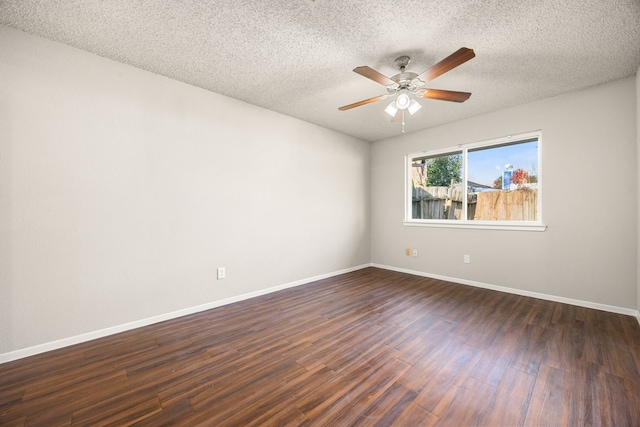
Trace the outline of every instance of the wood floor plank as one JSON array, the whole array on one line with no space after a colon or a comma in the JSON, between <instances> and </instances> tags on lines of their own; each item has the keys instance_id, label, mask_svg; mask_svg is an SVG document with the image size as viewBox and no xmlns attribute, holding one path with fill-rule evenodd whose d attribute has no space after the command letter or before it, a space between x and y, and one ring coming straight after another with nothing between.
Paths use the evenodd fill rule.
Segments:
<instances>
[{"instance_id":1,"label":"wood floor plank","mask_svg":"<svg viewBox=\"0 0 640 427\"><path fill-rule=\"evenodd\" d=\"M257 426L264 427L296 427L310 425L309 419L294 406L286 408L284 411L274 414L272 418L263 422L262 421L258 424L252 422L245 427Z\"/></svg>"},{"instance_id":2,"label":"wood floor plank","mask_svg":"<svg viewBox=\"0 0 640 427\"><path fill-rule=\"evenodd\" d=\"M26 390L23 388L12 388L6 387L4 390L0 391L0 415L4 408L10 408L20 403L22 400Z\"/></svg>"},{"instance_id":3,"label":"wood floor plank","mask_svg":"<svg viewBox=\"0 0 640 427\"><path fill-rule=\"evenodd\" d=\"M333 414L341 412L360 396L367 393L372 389L383 387L391 382L398 370L404 372L408 365L394 357L395 351L387 347L383 347L371 357L347 373L340 374L324 384L319 384L313 393L301 396L296 400L296 407L308 418L315 421L320 416L327 418Z\"/></svg>"},{"instance_id":4,"label":"wood floor plank","mask_svg":"<svg viewBox=\"0 0 640 427\"><path fill-rule=\"evenodd\" d=\"M28 399L24 399L20 407L25 413L30 415L28 419L35 418L41 418L45 419L49 416L54 416L58 418L70 417L74 411L91 402L97 402L102 400L104 396L96 396L95 394L87 393L86 383L90 384L96 389L103 390L119 390L126 382L126 371L114 371L88 379L66 384L62 389L54 382L49 384L51 388L46 390L42 390Z\"/></svg>"},{"instance_id":5,"label":"wood floor plank","mask_svg":"<svg viewBox=\"0 0 640 427\"><path fill-rule=\"evenodd\" d=\"M188 399L180 399L165 405L161 405L161 410L150 413L146 416L136 421L131 425L140 426L147 426L151 427L183 425L191 422L195 413Z\"/></svg>"},{"instance_id":6,"label":"wood floor plank","mask_svg":"<svg viewBox=\"0 0 640 427\"><path fill-rule=\"evenodd\" d=\"M26 358L20 361L22 363L7 363L0 366L2 382L0 382L0 395L6 390L13 391L22 388L28 383L32 383L34 379L52 378L62 373L67 372L78 366L82 365L84 357L82 352L75 353L68 349L62 349L55 352L51 352ZM47 358L46 354L50 354L50 359Z\"/></svg>"},{"instance_id":7,"label":"wood floor plank","mask_svg":"<svg viewBox=\"0 0 640 427\"><path fill-rule=\"evenodd\" d=\"M504 425L523 426L640 426L640 326L634 317L482 289L376 268L356 271L39 355L0 365L0 426L166 425L177 426L338 426L357 425L372 426Z\"/></svg>"},{"instance_id":8,"label":"wood floor plank","mask_svg":"<svg viewBox=\"0 0 640 427\"><path fill-rule=\"evenodd\" d=\"M297 420L301 422L309 422L308 418L295 405L299 397L315 393L315 388L318 384L327 382L336 377L336 373L325 367L321 367L314 371L307 371L299 375L295 378L286 378L276 392L274 391L266 393L258 404L247 408L241 416L242 425L247 426L261 426L266 424L270 424L273 420L278 420L283 424L289 424Z\"/></svg>"},{"instance_id":9,"label":"wood floor plank","mask_svg":"<svg viewBox=\"0 0 640 427\"><path fill-rule=\"evenodd\" d=\"M396 382L384 393L380 395L358 419L352 425L363 425L386 426L392 425L403 412L407 409L409 405L413 403L418 393L403 386L403 385Z\"/></svg>"},{"instance_id":10,"label":"wood floor plank","mask_svg":"<svg viewBox=\"0 0 640 427\"><path fill-rule=\"evenodd\" d=\"M78 410L73 413L73 425L87 425L131 424L155 413L161 411L162 408L158 399L151 387L145 389L135 390L107 398L103 400L84 407Z\"/></svg>"},{"instance_id":11,"label":"wood floor plank","mask_svg":"<svg viewBox=\"0 0 640 427\"><path fill-rule=\"evenodd\" d=\"M576 361L582 358L582 351L576 347L576 333L575 329L561 328L563 329L549 328L544 353L542 360L542 364L569 372L573 370Z\"/></svg>"},{"instance_id":12,"label":"wood floor plank","mask_svg":"<svg viewBox=\"0 0 640 427\"><path fill-rule=\"evenodd\" d=\"M454 341L461 342L456 337L450 336L450 332L454 329L455 324L442 318L434 324L426 331L422 334L416 336L403 348L398 357L402 360L414 366L421 363L425 360L425 357L437 352L442 347L444 342Z\"/></svg>"},{"instance_id":13,"label":"wood floor plank","mask_svg":"<svg viewBox=\"0 0 640 427\"><path fill-rule=\"evenodd\" d=\"M300 413L306 418L302 412L292 410L295 406L296 396L304 395L314 391L309 388L309 384L316 384L328 381L336 375L333 371L324 367L311 372L301 368L299 374L294 377L281 379L270 387L266 387L250 395L245 396L241 404L230 411L223 402L214 413L204 417L206 421L216 425L245 426L254 425L258 426L275 417L279 419L281 416L298 418Z\"/></svg>"},{"instance_id":14,"label":"wood floor plank","mask_svg":"<svg viewBox=\"0 0 640 427\"><path fill-rule=\"evenodd\" d=\"M637 395L637 384L633 384L631 380L607 373L603 373L600 378L602 379L600 389L604 391L599 394L598 401L598 405L602 408L600 412L600 418L602 425L627 426L637 425L640 418L640 396Z\"/></svg>"},{"instance_id":15,"label":"wood floor plank","mask_svg":"<svg viewBox=\"0 0 640 427\"><path fill-rule=\"evenodd\" d=\"M63 427L72 426L72 414L67 411L49 411L45 413L37 413L29 415L24 421L24 426L41 426L45 425L48 427Z\"/></svg>"},{"instance_id":16,"label":"wood floor plank","mask_svg":"<svg viewBox=\"0 0 640 427\"><path fill-rule=\"evenodd\" d=\"M515 368L507 367L504 371L495 389L495 393L492 397L493 401L489 402L489 406L492 408L481 420L482 425L496 425L519 426L525 423L528 410L536 379L536 375L525 372ZM509 402L508 406L500 402Z\"/></svg>"},{"instance_id":17,"label":"wood floor plank","mask_svg":"<svg viewBox=\"0 0 640 427\"><path fill-rule=\"evenodd\" d=\"M7 419L3 422L2 426L5 427L17 427L26 426L26 415L17 418ZM67 425L71 426L70 421Z\"/></svg>"},{"instance_id":18,"label":"wood floor plank","mask_svg":"<svg viewBox=\"0 0 640 427\"><path fill-rule=\"evenodd\" d=\"M524 424L526 426L553 426L557 425L562 426L569 425L569 412L568 414L570 391L570 387L567 383L569 374L563 370L547 365L543 365L537 376L536 381L527 410L527 415Z\"/></svg>"},{"instance_id":19,"label":"wood floor plank","mask_svg":"<svg viewBox=\"0 0 640 427\"><path fill-rule=\"evenodd\" d=\"M228 351L215 357L195 363L183 369L176 370L163 378L156 381L155 386L162 405L170 405L177 401L188 399L203 391L213 386L222 378L226 375L233 375L235 370L232 364L238 357L238 353L234 351Z\"/></svg>"},{"instance_id":20,"label":"wood floor plank","mask_svg":"<svg viewBox=\"0 0 640 427\"><path fill-rule=\"evenodd\" d=\"M537 373L545 353L545 349L549 334L549 330L538 326L530 325L525 328L523 335L518 338L517 347L512 356L509 365L528 373L535 374Z\"/></svg>"},{"instance_id":21,"label":"wood floor plank","mask_svg":"<svg viewBox=\"0 0 640 427\"><path fill-rule=\"evenodd\" d=\"M428 372L429 378L428 382L421 390L415 401L421 407L440 418L445 410L457 396L463 383L467 382L471 375L475 370L484 353L482 350L464 344L457 347L447 358L447 362L440 366L438 370L433 372Z\"/></svg>"},{"instance_id":22,"label":"wood floor plank","mask_svg":"<svg viewBox=\"0 0 640 427\"><path fill-rule=\"evenodd\" d=\"M435 426L439 421L437 417L412 402L405 409L398 417L393 424L400 426L417 426L426 427Z\"/></svg>"},{"instance_id":23,"label":"wood floor plank","mask_svg":"<svg viewBox=\"0 0 640 427\"><path fill-rule=\"evenodd\" d=\"M311 413L303 412L312 422L321 425L349 425L353 423L363 414L368 410L370 410L378 398L386 393L394 384L399 376L400 376L410 367L406 364L398 359L391 359L387 364L358 383L354 383L350 384L351 388L347 390L343 393L339 393L339 398L336 404L321 413L317 416L313 416Z\"/></svg>"},{"instance_id":24,"label":"wood floor plank","mask_svg":"<svg viewBox=\"0 0 640 427\"><path fill-rule=\"evenodd\" d=\"M490 347L484 352L483 356L476 366L476 368L471 375L472 378L487 384L495 388L498 387L506 371L510 365L515 354L518 354L519 344L522 337L511 333L507 333L496 338Z\"/></svg>"},{"instance_id":25,"label":"wood floor plank","mask_svg":"<svg viewBox=\"0 0 640 427\"><path fill-rule=\"evenodd\" d=\"M492 408L489 403L494 402L495 388L469 377L464 382L461 386L456 389L447 391L454 397L446 407L442 407L437 425L450 426L480 426L484 425L483 420L491 413Z\"/></svg>"}]
</instances>

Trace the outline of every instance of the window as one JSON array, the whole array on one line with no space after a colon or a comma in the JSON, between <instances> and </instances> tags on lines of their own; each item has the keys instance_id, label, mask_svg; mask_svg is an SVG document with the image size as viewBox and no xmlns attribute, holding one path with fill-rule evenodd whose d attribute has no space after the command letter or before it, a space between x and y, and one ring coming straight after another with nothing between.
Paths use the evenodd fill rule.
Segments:
<instances>
[{"instance_id":1,"label":"window","mask_svg":"<svg viewBox=\"0 0 640 427\"><path fill-rule=\"evenodd\" d=\"M541 182L539 157L541 134L533 133L507 137L485 142L430 152L425 152L407 156L408 177L407 182L406 225L421 225L449 227L497 228L541 231L545 228L541 220Z\"/></svg>"}]
</instances>

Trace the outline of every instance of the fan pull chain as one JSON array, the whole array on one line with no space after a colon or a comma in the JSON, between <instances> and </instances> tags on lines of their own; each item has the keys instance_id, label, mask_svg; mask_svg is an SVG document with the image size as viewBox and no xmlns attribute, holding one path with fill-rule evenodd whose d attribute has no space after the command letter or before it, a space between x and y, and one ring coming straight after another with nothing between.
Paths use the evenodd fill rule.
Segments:
<instances>
[{"instance_id":1,"label":"fan pull chain","mask_svg":"<svg viewBox=\"0 0 640 427\"><path fill-rule=\"evenodd\" d=\"M406 133L405 132L405 109L401 110L402 114L402 134Z\"/></svg>"}]
</instances>

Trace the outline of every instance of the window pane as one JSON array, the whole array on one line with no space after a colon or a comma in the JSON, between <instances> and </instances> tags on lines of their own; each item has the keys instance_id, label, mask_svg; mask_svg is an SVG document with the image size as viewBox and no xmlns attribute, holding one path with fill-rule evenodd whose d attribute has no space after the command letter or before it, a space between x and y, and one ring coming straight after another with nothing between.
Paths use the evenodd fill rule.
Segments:
<instances>
[{"instance_id":1,"label":"window pane","mask_svg":"<svg viewBox=\"0 0 640 427\"><path fill-rule=\"evenodd\" d=\"M412 159L412 219L461 219L462 213L463 190L462 185L462 157L461 152L442 155Z\"/></svg>"},{"instance_id":2,"label":"window pane","mask_svg":"<svg viewBox=\"0 0 640 427\"><path fill-rule=\"evenodd\" d=\"M467 177L468 201L467 220L528 221L538 221L538 140L534 139L515 143L472 150L467 152Z\"/></svg>"}]
</instances>

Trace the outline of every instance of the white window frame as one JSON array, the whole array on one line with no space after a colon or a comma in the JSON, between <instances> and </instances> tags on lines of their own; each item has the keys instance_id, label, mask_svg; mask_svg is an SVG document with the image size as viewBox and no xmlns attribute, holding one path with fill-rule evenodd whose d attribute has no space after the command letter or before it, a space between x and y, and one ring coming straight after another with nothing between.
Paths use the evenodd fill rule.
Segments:
<instances>
[{"instance_id":1,"label":"white window frame","mask_svg":"<svg viewBox=\"0 0 640 427\"><path fill-rule=\"evenodd\" d=\"M546 226L542 221L542 182L543 178L542 167L542 131L535 131L516 135L511 135L479 142L409 154L405 155L405 212L403 225L408 226L450 228L485 229L520 231L545 231ZM467 190L465 189L462 202L463 210L462 219L456 220L412 219L412 163L414 158L419 157L444 155L460 152L463 158L462 182L467 183L467 154L469 150L480 148L488 148L495 146L515 143L536 137L538 141L538 182L537 221L483 221L467 219Z\"/></svg>"}]
</instances>

